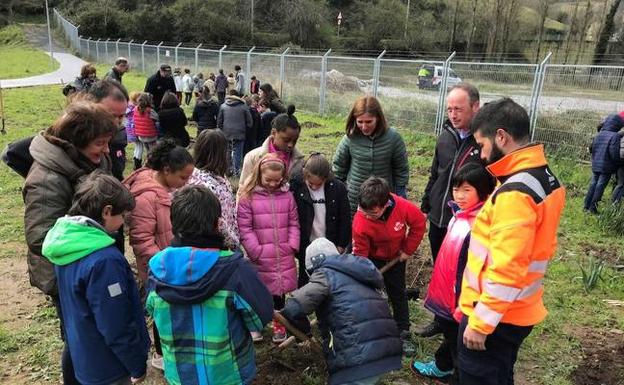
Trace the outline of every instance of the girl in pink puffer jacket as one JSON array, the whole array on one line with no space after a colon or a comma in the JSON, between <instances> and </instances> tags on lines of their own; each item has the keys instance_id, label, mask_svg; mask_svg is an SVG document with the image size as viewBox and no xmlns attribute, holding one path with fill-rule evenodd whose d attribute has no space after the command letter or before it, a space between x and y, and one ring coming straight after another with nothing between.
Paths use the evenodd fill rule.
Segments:
<instances>
[{"instance_id":1,"label":"girl in pink puffer jacket","mask_svg":"<svg viewBox=\"0 0 624 385\"><path fill-rule=\"evenodd\" d=\"M273 296L275 310L281 310L284 305L284 294L297 289L297 270L295 262L295 255L298 250L300 232L296 204L287 182L286 164L278 157L271 153L265 155L254 167L253 173L242 188L238 209L238 223L242 244L249 259L255 267L260 278ZM273 341L278 343L286 339L286 333L283 326L274 320L273 325ZM259 335L254 335L255 340L261 339Z\"/></svg>"}]
</instances>

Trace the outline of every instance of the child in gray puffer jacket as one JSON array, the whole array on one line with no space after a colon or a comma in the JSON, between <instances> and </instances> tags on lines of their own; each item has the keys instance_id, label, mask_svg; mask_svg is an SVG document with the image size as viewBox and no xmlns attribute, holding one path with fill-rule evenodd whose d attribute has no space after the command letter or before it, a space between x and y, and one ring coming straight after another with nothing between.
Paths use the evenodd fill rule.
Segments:
<instances>
[{"instance_id":1,"label":"child in gray puffer jacket","mask_svg":"<svg viewBox=\"0 0 624 385\"><path fill-rule=\"evenodd\" d=\"M330 385L359 384L376 384L384 373L401 368L402 344L396 324L391 315L387 300L381 294L384 285L382 275L369 259L350 255L340 255L335 245L325 238L318 238L311 243L306 250L305 262L307 271L311 273L309 283L293 293L281 313L288 319L298 323L306 315L316 311L323 340L323 349L328 368Z\"/></svg>"}]
</instances>

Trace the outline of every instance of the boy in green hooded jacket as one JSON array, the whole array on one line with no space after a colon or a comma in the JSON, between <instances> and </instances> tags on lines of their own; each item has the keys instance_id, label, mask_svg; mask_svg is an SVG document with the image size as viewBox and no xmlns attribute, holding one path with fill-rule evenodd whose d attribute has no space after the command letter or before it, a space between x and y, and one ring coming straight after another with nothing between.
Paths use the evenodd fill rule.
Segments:
<instances>
[{"instance_id":1,"label":"boy in green hooded jacket","mask_svg":"<svg viewBox=\"0 0 624 385\"><path fill-rule=\"evenodd\" d=\"M141 381L145 377L147 356L150 344L136 284L128 262L115 246L114 233L122 226L124 214L134 208L134 199L128 190L114 177L95 171L78 188L67 216L58 219L54 226L47 234L43 244L43 255L55 265L66 345L62 359L67 360L69 354L73 363L76 378L82 384L129 384Z\"/></svg>"}]
</instances>

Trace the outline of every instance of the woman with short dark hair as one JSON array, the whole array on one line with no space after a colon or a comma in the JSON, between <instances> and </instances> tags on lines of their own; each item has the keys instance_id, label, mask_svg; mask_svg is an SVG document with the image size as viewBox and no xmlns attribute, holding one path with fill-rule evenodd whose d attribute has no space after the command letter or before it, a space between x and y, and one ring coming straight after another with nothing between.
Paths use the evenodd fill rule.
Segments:
<instances>
[{"instance_id":1,"label":"woman with short dark hair","mask_svg":"<svg viewBox=\"0 0 624 385\"><path fill-rule=\"evenodd\" d=\"M22 192L25 204L24 223L26 241L28 248L27 260L30 283L52 298L60 319L61 313L55 274L53 266L42 254L42 243L47 233L59 217L63 217L70 209L76 185L94 170L101 169L110 173L109 143L117 129L116 118L101 105L88 101L76 101L67 107L63 114L52 126L33 138L29 149L34 161L27 176ZM69 353L65 348L62 359L63 375L66 384L75 383L74 374ZM64 335L62 324L60 333Z\"/></svg>"}]
</instances>

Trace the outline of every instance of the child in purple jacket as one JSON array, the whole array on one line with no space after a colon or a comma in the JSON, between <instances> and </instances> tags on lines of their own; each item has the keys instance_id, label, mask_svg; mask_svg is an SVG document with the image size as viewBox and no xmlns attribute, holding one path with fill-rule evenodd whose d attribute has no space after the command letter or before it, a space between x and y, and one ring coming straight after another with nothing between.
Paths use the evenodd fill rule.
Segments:
<instances>
[{"instance_id":1,"label":"child in purple jacket","mask_svg":"<svg viewBox=\"0 0 624 385\"><path fill-rule=\"evenodd\" d=\"M280 310L284 307L285 294L297 289L297 270L295 262L295 255L299 247L300 233L296 203L287 183L287 173L285 164L276 154L268 153L254 167L253 173L242 187L238 209L238 223L242 244L251 262L256 268L260 278L273 296L275 310ZM273 342L280 343L286 339L286 332L284 326L273 320ZM260 340L262 335L251 333L255 341Z\"/></svg>"}]
</instances>

